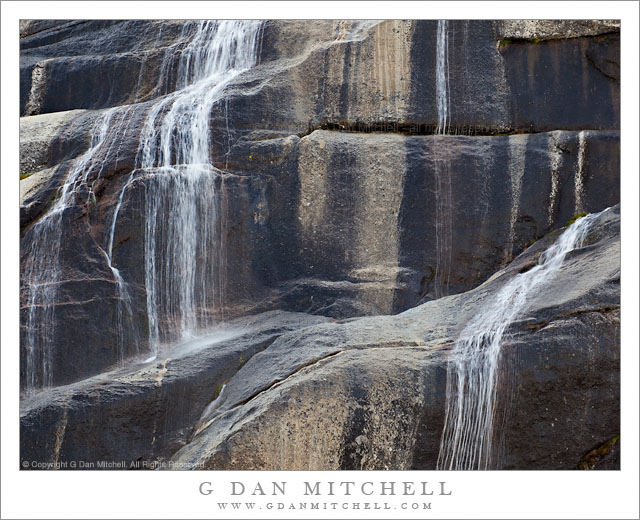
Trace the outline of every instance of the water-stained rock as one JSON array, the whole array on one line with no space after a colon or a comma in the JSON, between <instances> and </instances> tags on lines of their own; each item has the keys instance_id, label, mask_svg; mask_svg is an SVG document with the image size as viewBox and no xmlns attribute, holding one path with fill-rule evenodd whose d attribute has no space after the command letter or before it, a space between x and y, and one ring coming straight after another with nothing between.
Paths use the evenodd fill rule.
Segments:
<instances>
[{"instance_id":1,"label":"water-stained rock","mask_svg":"<svg viewBox=\"0 0 640 520\"><path fill-rule=\"evenodd\" d=\"M254 355L284 333L327 320L323 318L296 313L272 312L229 323L226 327L161 351L155 361L140 359L125 368L116 369L82 381L37 394L21 402L21 460L34 464L63 463L68 468L71 462L126 461L126 466L108 469L155 469L153 464L165 460L190 439L196 424L207 404L219 394L223 385Z\"/></svg>"},{"instance_id":2,"label":"water-stained rock","mask_svg":"<svg viewBox=\"0 0 640 520\"><path fill-rule=\"evenodd\" d=\"M147 286L148 209L163 171L158 160L140 168L144 123L161 120L173 104L172 93L181 85L181 59L200 22L133 20L21 21L20 92L20 218L22 271L39 255L37 225L64 192L65 182L80 170L84 178L67 202L56 252L55 297L39 322L23 276L21 300L21 371L23 382L35 357L24 339L35 321L55 343L48 362L53 390L23 399L24 456L39 460L167 457L198 432L174 459L223 468L434 468L442 428L447 354L464 324L507 279L530 270L562 226L578 213L596 212L619 202L619 24L615 21L288 21L267 21L256 29L255 65L231 79L202 121L208 129L207 192L216 194L215 217L200 208L201 226L215 226L215 243L210 248L219 280L215 297L199 305L197 312L225 320L273 309L308 312L308 316L257 341L245 338L202 358L169 356L139 369L114 369L150 356L150 296L155 287ZM616 211L611 211L591 233L588 245L568 258L555 286L542 290L513 331L505 352L505 382L514 393L513 415L505 433L504 468L574 468L586 454L617 434L618 300ZM158 215L159 230L175 210L167 196ZM442 91L438 102L437 71L447 78L444 117ZM171 329L172 315L159 313L160 328ZM222 381L228 383L223 396L208 408ZM276 339L264 352L257 353L284 331L314 324ZM249 363L235 361L238 353L255 354ZM162 263L165 235L154 253ZM173 175L188 171L184 164L171 165ZM117 432L119 427L131 440L130 447Z\"/></svg>"},{"instance_id":3,"label":"water-stained rock","mask_svg":"<svg viewBox=\"0 0 640 520\"><path fill-rule=\"evenodd\" d=\"M435 469L445 412L446 362L451 346L466 323L495 297L498 290L521 271L523 265L540 255L558 236L557 231L539 242L481 286L470 292L433 301L392 317L363 318L316 326L283 336L251 360L231 379L215 410L209 412L208 425L174 456L174 461L214 469ZM574 469L585 451L599 439L608 439L619 432L619 220L619 208L614 208L600 216L585 246L571 253L553 280L540 286L511 328L503 346L498 391L504 402L497 413L503 434L502 469Z\"/></svg>"}]
</instances>

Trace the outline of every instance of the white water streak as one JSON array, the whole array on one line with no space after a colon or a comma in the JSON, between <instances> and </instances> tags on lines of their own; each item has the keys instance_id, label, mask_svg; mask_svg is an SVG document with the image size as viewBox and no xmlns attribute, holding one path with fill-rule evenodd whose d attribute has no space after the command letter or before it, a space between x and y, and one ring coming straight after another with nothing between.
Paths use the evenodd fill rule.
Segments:
<instances>
[{"instance_id":1,"label":"white water streak","mask_svg":"<svg viewBox=\"0 0 640 520\"><path fill-rule=\"evenodd\" d=\"M104 163L111 152L111 141L107 138L112 120L117 113L117 109L110 109L101 114L97 119L92 130L90 147L70 168L64 183L59 189L54 202L48 212L29 229L23 241L26 248L22 279L26 297L26 329L25 340L26 360L24 388L27 395L32 394L37 388L51 386L53 377L52 370L55 341L55 307L61 278L60 251L66 211L81 204L89 204L95 201L93 190L95 183L101 176ZM118 120L124 116L120 112Z\"/></svg>"},{"instance_id":2,"label":"white water streak","mask_svg":"<svg viewBox=\"0 0 640 520\"><path fill-rule=\"evenodd\" d=\"M212 106L222 99L225 86L240 73L254 65L256 60L258 35L261 21L202 21L184 29L194 35L181 53L177 70L179 91L158 102L149 112L142 133L136 166L151 175L145 184L146 196L145 231L145 279L151 352L154 357L162 340L189 337L197 328L212 324L211 311L220 292L223 273L218 272L219 223L218 214L219 195L215 186L219 172L211 165L209 120ZM227 150L227 161L230 150L230 141Z\"/></svg>"},{"instance_id":3,"label":"white water streak","mask_svg":"<svg viewBox=\"0 0 640 520\"><path fill-rule=\"evenodd\" d=\"M500 462L495 459L496 437L495 424L498 413L496 408L501 352L509 325L526 310L532 295L543 285L551 282L570 251L581 246L592 223L600 214L594 214L579 219L566 230L541 256L537 265L529 271L517 275L499 291L495 299L466 326L456 343L449 360L447 377L446 414L438 459L437 468L461 470L498 468Z\"/></svg>"},{"instance_id":4,"label":"white water streak","mask_svg":"<svg viewBox=\"0 0 640 520\"><path fill-rule=\"evenodd\" d=\"M450 102L449 65L448 36L448 20L438 20L437 29L436 75L436 99L438 122L436 130L436 134L441 135L445 135L449 132L450 120L449 122Z\"/></svg>"},{"instance_id":5,"label":"white water streak","mask_svg":"<svg viewBox=\"0 0 640 520\"><path fill-rule=\"evenodd\" d=\"M208 310L222 291L215 270L221 253L215 247L218 230L217 199L214 181L218 174L210 163L209 118L213 105L221 99L225 87L235 76L255 64L260 21L185 22L180 39L166 50L156 93L168 92L177 61L177 90L153 104L145 121L136 158L136 169L129 177L118 199L103 251L116 283L118 303L116 321L119 360L122 360L132 341L138 346L138 332L134 328L131 297L119 269L113 265L113 252L117 221L127 189L139 175L141 169L154 178L145 185L147 197L145 231L145 277L152 358L156 355L160 335L159 315L166 321L166 336L175 335L176 331L184 336L197 326L209 323ZM98 118L93 129L90 148L72 165L52 207L27 233L23 285L26 296L25 341L26 345L25 392L30 395L36 388L52 386L52 369L56 330L55 308L62 274L60 252L66 211L95 203L94 185L101 177L108 158L116 162L132 120L129 107L108 109Z\"/></svg>"},{"instance_id":6,"label":"white water streak","mask_svg":"<svg viewBox=\"0 0 640 520\"><path fill-rule=\"evenodd\" d=\"M116 227L117 218L121 208L126 190L135 177L133 172L129 177L119 196L111 223L107 246L105 253L108 265L113 273L116 282L117 292L116 327L118 346L118 354L120 363L124 362L125 354L125 350L139 352L140 346L140 336L133 318L133 304L127 284L121 275L119 270L113 264L113 245ZM127 348L133 342L134 349Z\"/></svg>"},{"instance_id":7,"label":"white water streak","mask_svg":"<svg viewBox=\"0 0 640 520\"><path fill-rule=\"evenodd\" d=\"M586 151L586 132L583 130L578 133L578 154L577 165L574 180L575 204L574 213L577 214L584 211L584 171Z\"/></svg>"},{"instance_id":8,"label":"white water streak","mask_svg":"<svg viewBox=\"0 0 640 520\"><path fill-rule=\"evenodd\" d=\"M549 198L549 203L547 219L547 223L549 227L553 226L558 203L559 183L560 169L562 165L562 153L559 146L557 133L551 132L549 140L549 152L551 160L550 168L551 174L551 188Z\"/></svg>"},{"instance_id":9,"label":"white water streak","mask_svg":"<svg viewBox=\"0 0 640 520\"><path fill-rule=\"evenodd\" d=\"M436 260L434 279L434 289L435 297L438 298L447 294L450 281L452 246L452 228L451 215L452 191L448 157L440 157L439 150L441 145L439 136L445 136L449 130L450 89L449 85L448 20L439 20L437 26L436 73L436 101L438 121L435 133L437 137L434 138L434 168L436 204L435 213Z\"/></svg>"}]
</instances>

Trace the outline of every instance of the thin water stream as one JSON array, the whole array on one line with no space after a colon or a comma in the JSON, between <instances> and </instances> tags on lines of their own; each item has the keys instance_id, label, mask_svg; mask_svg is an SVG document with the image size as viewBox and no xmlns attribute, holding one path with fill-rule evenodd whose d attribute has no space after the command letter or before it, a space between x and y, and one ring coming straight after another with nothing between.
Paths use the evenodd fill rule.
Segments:
<instances>
[{"instance_id":1,"label":"thin water stream","mask_svg":"<svg viewBox=\"0 0 640 520\"><path fill-rule=\"evenodd\" d=\"M186 340L201 330L215 325L224 293L225 275L219 268L224 262L220 248L219 195L218 188L220 171L212 166L210 154L210 114L214 105L224 99L225 88L233 79L256 63L261 21L186 21L179 43L166 49L159 86L169 86L171 75L175 73L177 90L160 98L150 106L140 137L135 168L121 189L102 249L116 285L118 305L116 319L118 356L122 362L132 340L139 351L139 333L135 328L130 291L113 256L119 215L128 189L141 174L145 176L145 281L149 335L148 360L154 359L162 341ZM23 289L26 293L26 349L25 390L27 395L39 388L52 386L53 355L56 343L55 311L63 278L60 254L67 214L76 207L96 201L93 189L109 156L118 154L131 120L128 106L107 110L100 115L93 129L90 148L72 165L52 207L27 233L24 243L28 245L23 273Z\"/></svg>"},{"instance_id":2,"label":"thin water stream","mask_svg":"<svg viewBox=\"0 0 640 520\"><path fill-rule=\"evenodd\" d=\"M525 312L531 299L542 285L551 283L561 267L568 253L582 245L592 223L603 212L578 219L541 255L537 265L528 271L517 275L500 290L495 299L466 326L456 342L448 365L446 399L446 414L438 461L438 469L466 470L477 469L499 469L499 461L494 454L497 441L496 421L501 357L510 324Z\"/></svg>"}]
</instances>

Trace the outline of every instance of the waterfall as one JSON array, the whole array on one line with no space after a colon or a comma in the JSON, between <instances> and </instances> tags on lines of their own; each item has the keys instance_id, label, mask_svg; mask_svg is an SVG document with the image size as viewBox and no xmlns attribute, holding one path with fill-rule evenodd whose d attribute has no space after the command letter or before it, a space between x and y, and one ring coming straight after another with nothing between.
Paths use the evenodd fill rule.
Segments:
<instances>
[{"instance_id":1,"label":"waterfall","mask_svg":"<svg viewBox=\"0 0 640 520\"><path fill-rule=\"evenodd\" d=\"M438 20L437 29L436 75L436 98L438 122L435 134L444 135L449 132L449 110L450 106L449 67L448 42L448 20Z\"/></svg>"},{"instance_id":2,"label":"waterfall","mask_svg":"<svg viewBox=\"0 0 640 520\"><path fill-rule=\"evenodd\" d=\"M139 352L140 342L139 333L133 319L133 309L131 297L126 283L122 277L119 270L113 264L113 244L117 219L119 213L121 208L126 190L134 178L134 173L132 173L123 188L119 196L113 216L105 254L108 265L111 270L115 280L117 289L116 329L117 333L118 351L119 362L124 362L125 354L125 347L129 341L133 342L136 352Z\"/></svg>"},{"instance_id":3,"label":"waterfall","mask_svg":"<svg viewBox=\"0 0 640 520\"><path fill-rule=\"evenodd\" d=\"M448 45L448 20L439 20L437 26L436 79L436 100L438 120L434 140L434 168L436 204L435 215L436 263L434 278L434 288L435 298L447 295L450 279L452 244L452 223L451 219L452 211L452 188L448 157L440 157L440 150L443 144L438 141L449 132L449 68Z\"/></svg>"},{"instance_id":4,"label":"waterfall","mask_svg":"<svg viewBox=\"0 0 640 520\"><path fill-rule=\"evenodd\" d=\"M562 153L558 144L559 134L556 132L551 132L549 139L549 153L551 160L550 168L551 174L551 186L548 211L547 222L548 227L551 228L555 220L556 208L558 200L560 170L562 162Z\"/></svg>"},{"instance_id":5,"label":"waterfall","mask_svg":"<svg viewBox=\"0 0 640 520\"><path fill-rule=\"evenodd\" d=\"M548 284L555 276L569 251L581 246L592 223L602 212L577 219L541 256L537 265L528 271L517 275L499 291L495 299L465 327L455 345L448 364L446 397L446 413L439 454L437 468L461 470L498 468L500 462L495 458L497 399L499 376L498 371L503 343L510 324L527 309L529 299L541 285Z\"/></svg>"},{"instance_id":6,"label":"waterfall","mask_svg":"<svg viewBox=\"0 0 640 520\"><path fill-rule=\"evenodd\" d=\"M577 214L584 211L583 207L584 205L583 201L584 197L584 169L586 150L586 132L583 130L578 133L578 154L576 170L574 181L575 202L575 206L574 210L576 215Z\"/></svg>"},{"instance_id":7,"label":"waterfall","mask_svg":"<svg viewBox=\"0 0 640 520\"><path fill-rule=\"evenodd\" d=\"M139 336L133 321L133 305L127 284L113 260L113 249L118 217L128 188L137 179L144 177L146 198L145 219L145 279L151 358L155 357L160 340L188 335L199 327L212 324L212 307L222 299L224 280L217 268L224 265L218 214L220 172L210 163L209 118L213 106L222 99L225 86L236 76L255 64L261 21L203 21L185 23L180 40L166 50L157 91L166 94L150 106L140 137L135 168L122 188L101 250L113 275L117 293L116 328L118 360L123 361L126 353L138 349ZM59 286L63 283L61 249L67 219L95 203L94 185L100 178L108 158L116 161L131 122L130 112L135 105L103 111L92 129L90 148L72 164L51 208L26 232L22 283L25 305L24 311L25 393L30 396L37 388L52 386L52 369L56 339L55 305L59 303ZM176 75L176 91L166 95L174 71ZM227 127L227 160L232 145Z\"/></svg>"},{"instance_id":8,"label":"waterfall","mask_svg":"<svg viewBox=\"0 0 640 520\"><path fill-rule=\"evenodd\" d=\"M260 21L204 21L186 23L185 32L192 33L191 41L180 53L177 70L177 91L156 103L150 110L142 131L135 167L148 175L145 181L146 204L145 213L145 280L151 356L155 356L161 341L190 336L197 329L213 324L224 284L224 274L219 268L221 263L218 249L222 238L218 216L219 194L215 184L221 184L220 173L210 162L209 117L213 105L222 100L225 86L236 76L256 63L258 36L261 25ZM231 145L227 142L227 162Z\"/></svg>"},{"instance_id":9,"label":"waterfall","mask_svg":"<svg viewBox=\"0 0 640 520\"><path fill-rule=\"evenodd\" d=\"M60 252L64 226L70 211L95 202L93 189L96 182L100 177L106 160L112 150L113 140L109 138L113 119L122 122L126 111L111 109L104 112L97 118L91 133L91 141L89 149L75 161L70 168L64 183L59 189L50 210L25 233L25 260L22 276L22 289L26 295L24 348L26 357L26 362L24 387L27 394L31 394L36 388L52 386L53 351L55 343L55 308L59 286L63 282Z\"/></svg>"}]
</instances>

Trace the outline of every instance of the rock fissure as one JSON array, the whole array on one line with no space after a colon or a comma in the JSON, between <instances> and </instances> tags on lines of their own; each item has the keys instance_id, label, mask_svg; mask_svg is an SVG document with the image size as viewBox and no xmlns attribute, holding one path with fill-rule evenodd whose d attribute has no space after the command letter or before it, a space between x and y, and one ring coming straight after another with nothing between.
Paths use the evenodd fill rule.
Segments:
<instances>
[{"instance_id":1,"label":"rock fissure","mask_svg":"<svg viewBox=\"0 0 640 520\"><path fill-rule=\"evenodd\" d=\"M488 128L481 125L473 125L451 126L446 134L439 133L437 123L386 121L363 122L355 121L325 121L318 123L310 123L307 131L289 135L296 135L300 138L304 138L319 130L356 134L395 134L409 136L432 136L455 137L505 137L517 135L527 135L546 134L552 132L567 131L559 128L539 130L530 129L512 129L501 127ZM571 153L567 148L556 145L556 148L564 153ZM585 128L585 130L595 131L602 130L598 128ZM282 139L281 135L269 139Z\"/></svg>"},{"instance_id":2,"label":"rock fissure","mask_svg":"<svg viewBox=\"0 0 640 520\"><path fill-rule=\"evenodd\" d=\"M620 84L620 78L612 75L604 70L590 57L588 53L585 56L589 64L593 66L597 70L608 79L616 83ZM618 64L608 59L607 62L615 66L618 66Z\"/></svg>"},{"instance_id":3,"label":"rock fissure","mask_svg":"<svg viewBox=\"0 0 640 520\"><path fill-rule=\"evenodd\" d=\"M297 375L303 371L307 370L314 366L316 366L344 352L343 350L338 350L329 353L319 358L310 361L300 366L293 372L283 378L274 380L271 384L263 389L236 403L231 408L231 409L246 405L246 404L255 399L259 396L284 383Z\"/></svg>"},{"instance_id":4,"label":"rock fissure","mask_svg":"<svg viewBox=\"0 0 640 520\"><path fill-rule=\"evenodd\" d=\"M525 321L524 326L525 330L532 332L536 332L546 327L553 322L592 313L604 314L621 309L619 305L617 306L607 306L599 308L595 308L585 309L563 314L555 315L548 319L542 321L530 323Z\"/></svg>"}]
</instances>

